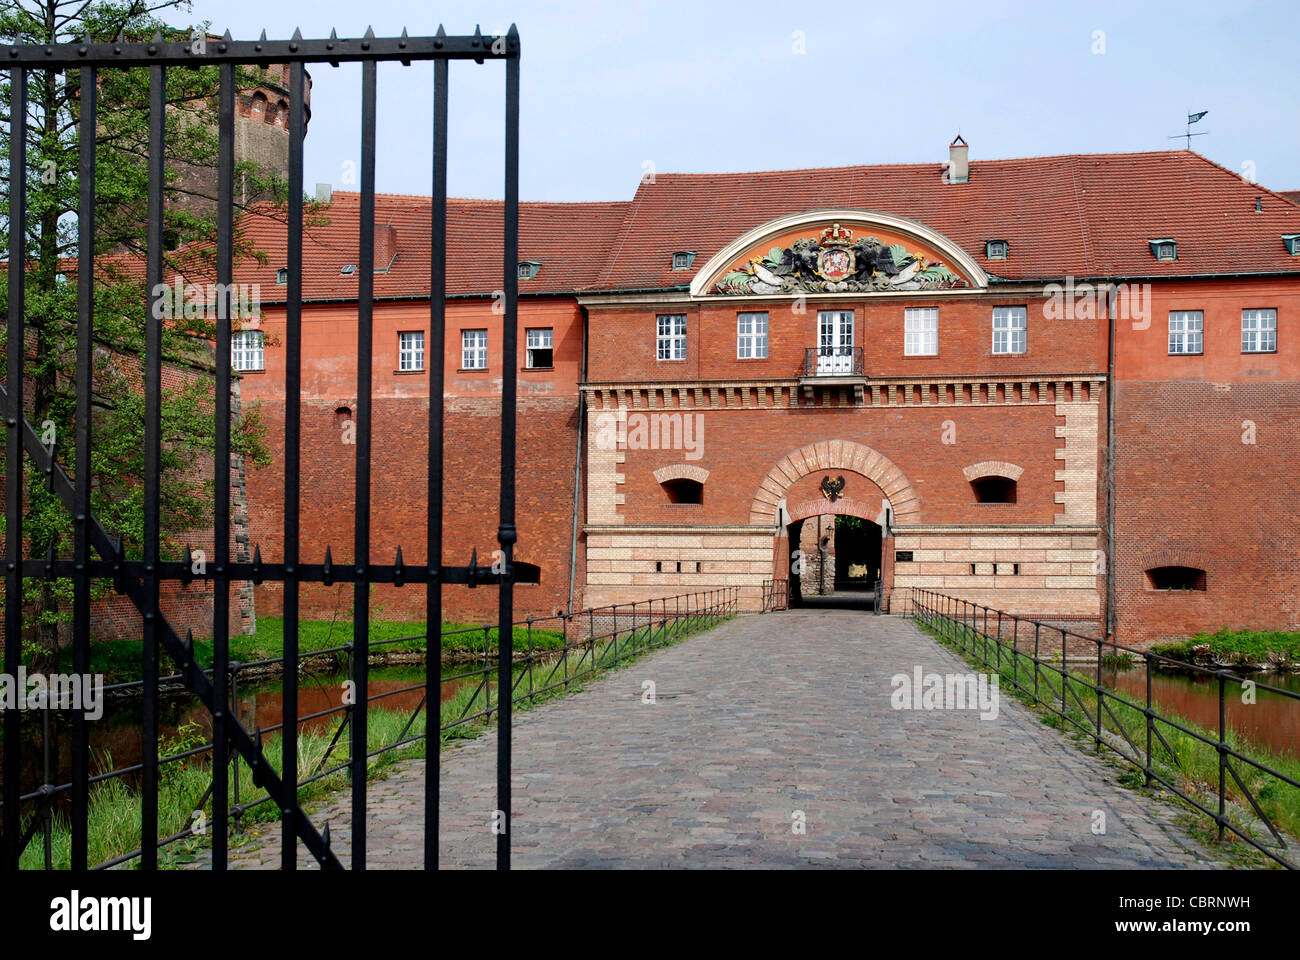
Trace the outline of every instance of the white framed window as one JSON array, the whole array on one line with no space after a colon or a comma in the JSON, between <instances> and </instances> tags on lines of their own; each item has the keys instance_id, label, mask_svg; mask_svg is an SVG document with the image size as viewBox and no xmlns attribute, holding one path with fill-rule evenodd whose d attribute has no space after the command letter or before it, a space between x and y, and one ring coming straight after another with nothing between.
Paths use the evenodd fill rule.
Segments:
<instances>
[{"instance_id":1,"label":"white framed window","mask_svg":"<svg viewBox=\"0 0 1300 960\"><path fill-rule=\"evenodd\" d=\"M937 355L938 307L905 308L905 355L916 356Z\"/></svg>"},{"instance_id":2,"label":"white framed window","mask_svg":"<svg viewBox=\"0 0 1300 960\"><path fill-rule=\"evenodd\" d=\"M423 331L399 332L399 371L419 371L424 369L424 355L425 343Z\"/></svg>"},{"instance_id":3,"label":"white framed window","mask_svg":"<svg viewBox=\"0 0 1300 960\"><path fill-rule=\"evenodd\" d=\"M487 369L487 329L468 329L462 331L462 369Z\"/></svg>"},{"instance_id":4,"label":"white framed window","mask_svg":"<svg viewBox=\"0 0 1300 960\"><path fill-rule=\"evenodd\" d=\"M662 361L678 361L686 359L686 316L683 314L657 315L657 360Z\"/></svg>"},{"instance_id":5,"label":"white framed window","mask_svg":"<svg viewBox=\"0 0 1300 960\"><path fill-rule=\"evenodd\" d=\"M1203 311L1174 311L1169 314L1169 344L1168 351L1170 355L1203 354Z\"/></svg>"},{"instance_id":6,"label":"white framed window","mask_svg":"<svg viewBox=\"0 0 1300 960\"><path fill-rule=\"evenodd\" d=\"M1027 308L1020 306L993 307L992 328L992 353L997 354L1022 354L1026 352L1027 344Z\"/></svg>"},{"instance_id":7,"label":"white framed window","mask_svg":"<svg viewBox=\"0 0 1300 960\"><path fill-rule=\"evenodd\" d=\"M264 371L264 335L261 331L246 330L233 333L231 339L231 368L236 371Z\"/></svg>"},{"instance_id":8,"label":"white framed window","mask_svg":"<svg viewBox=\"0 0 1300 960\"><path fill-rule=\"evenodd\" d=\"M1277 313L1275 309L1244 309L1242 313L1242 352L1277 352Z\"/></svg>"},{"instance_id":9,"label":"white framed window","mask_svg":"<svg viewBox=\"0 0 1300 960\"><path fill-rule=\"evenodd\" d=\"M534 369L543 368L551 368L553 364L553 328L531 328L526 330L526 368Z\"/></svg>"},{"instance_id":10,"label":"white framed window","mask_svg":"<svg viewBox=\"0 0 1300 960\"><path fill-rule=\"evenodd\" d=\"M769 320L767 312L751 312L737 314L737 358L768 358L768 326Z\"/></svg>"}]
</instances>

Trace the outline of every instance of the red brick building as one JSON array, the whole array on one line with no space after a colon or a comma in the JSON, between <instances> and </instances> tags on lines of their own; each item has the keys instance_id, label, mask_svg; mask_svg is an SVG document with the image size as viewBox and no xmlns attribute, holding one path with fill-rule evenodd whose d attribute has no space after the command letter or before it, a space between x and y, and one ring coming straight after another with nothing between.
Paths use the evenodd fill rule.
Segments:
<instances>
[{"instance_id":1,"label":"red brick building","mask_svg":"<svg viewBox=\"0 0 1300 960\"><path fill-rule=\"evenodd\" d=\"M520 615L730 585L755 610L764 584L816 559L819 528L840 590L882 581L892 612L906 611L909 587L926 586L1020 613L1089 624L1136 643L1229 624L1300 630L1294 533L1300 524L1300 445L1293 428L1300 405L1300 208L1189 151L970 162L959 139L945 163L646 178L629 203L522 205L519 334L519 558L542 566L542 584L518 591ZM378 197L375 335L374 556L401 545L409 562L423 554L429 259L428 198ZM500 203L451 201L446 375L447 448L446 555L459 562L494 550L500 357ZM303 558L350 552L353 451L344 438L355 401L357 196L336 193L325 226L309 231L304 281ZM250 223L271 260L237 278L261 286L265 319L241 346L244 402L260 401L278 452L283 394L282 305L283 226ZM248 476L251 532L267 560L278 554L280 483L278 466ZM491 614L494 592L447 588L447 612L458 619ZM377 616L419 617L422 593L375 588ZM348 594L312 593L307 613L328 616ZM275 586L260 587L259 613L275 613Z\"/></svg>"}]
</instances>

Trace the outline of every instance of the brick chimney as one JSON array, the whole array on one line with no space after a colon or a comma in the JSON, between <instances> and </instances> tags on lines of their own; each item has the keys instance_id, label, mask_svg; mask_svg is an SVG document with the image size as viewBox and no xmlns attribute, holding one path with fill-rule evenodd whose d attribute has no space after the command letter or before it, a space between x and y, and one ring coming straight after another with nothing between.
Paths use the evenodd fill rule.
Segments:
<instances>
[{"instance_id":1,"label":"brick chimney","mask_svg":"<svg viewBox=\"0 0 1300 960\"><path fill-rule=\"evenodd\" d=\"M397 233L395 227L390 224L376 224L375 233L374 267L376 271L385 272L391 265L398 251L397 246Z\"/></svg>"},{"instance_id":2,"label":"brick chimney","mask_svg":"<svg viewBox=\"0 0 1300 960\"><path fill-rule=\"evenodd\" d=\"M946 182L954 184L969 182L968 145L959 134L949 147L950 154L947 166L948 177Z\"/></svg>"}]
</instances>

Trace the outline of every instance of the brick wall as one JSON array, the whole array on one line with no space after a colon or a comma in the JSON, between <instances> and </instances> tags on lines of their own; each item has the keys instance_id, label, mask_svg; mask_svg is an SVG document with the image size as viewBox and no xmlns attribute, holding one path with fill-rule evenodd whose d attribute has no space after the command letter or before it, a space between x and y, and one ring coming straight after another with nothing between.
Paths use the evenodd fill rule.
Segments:
<instances>
[{"instance_id":1,"label":"brick wall","mask_svg":"<svg viewBox=\"0 0 1300 960\"><path fill-rule=\"evenodd\" d=\"M1116 543L1112 560L1117 591L1116 632L1120 642L1142 644L1227 627L1300 630L1300 477L1295 466L1300 460L1300 383L1218 383L1174 381L1119 383L1116 406ZM1150 589L1145 570L1168 565L1196 567L1206 572L1205 591L1158 591Z\"/></svg>"}]
</instances>

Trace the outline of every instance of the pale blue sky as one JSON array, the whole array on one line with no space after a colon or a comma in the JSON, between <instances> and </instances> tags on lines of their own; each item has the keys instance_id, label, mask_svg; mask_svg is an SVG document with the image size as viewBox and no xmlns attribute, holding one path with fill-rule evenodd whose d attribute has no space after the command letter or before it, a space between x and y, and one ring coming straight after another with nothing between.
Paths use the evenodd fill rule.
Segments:
<instances>
[{"instance_id":1,"label":"pale blue sky","mask_svg":"<svg viewBox=\"0 0 1300 960\"><path fill-rule=\"evenodd\" d=\"M1294 0L1247 2L898 2L686 2L402 2L398 0L195 0L191 18L249 40L265 27L270 37L288 37L297 25L305 36L360 35L369 23L381 35L433 33L441 21L449 33L499 32L516 22L522 37L521 195L528 200L617 200L630 198L648 160L661 172L705 172L944 160L948 143L959 129L971 145L971 159L1166 149L1182 144L1167 137L1183 130L1188 109L1209 110L1192 147L1235 172L1249 171L1269 189L1300 189L1300 86L1295 80L1300 41L1300 5ZM502 64L452 63L449 193L456 196L501 197ZM386 193L429 193L432 66L380 66L378 188ZM359 67L316 65L304 180L344 187L345 163L359 160Z\"/></svg>"}]
</instances>

